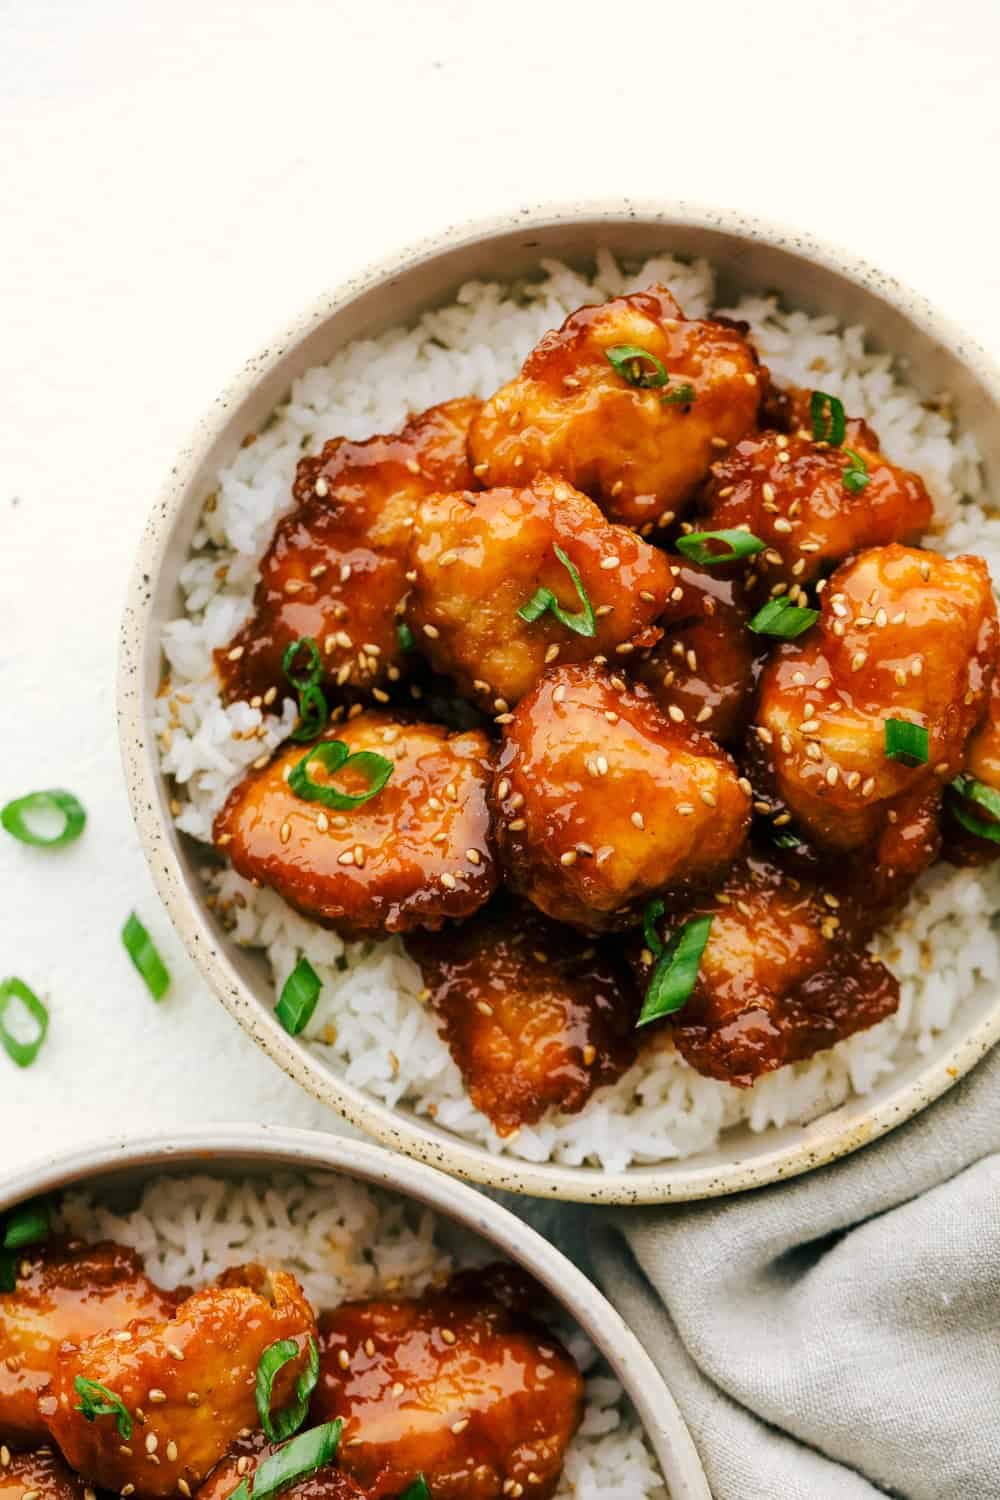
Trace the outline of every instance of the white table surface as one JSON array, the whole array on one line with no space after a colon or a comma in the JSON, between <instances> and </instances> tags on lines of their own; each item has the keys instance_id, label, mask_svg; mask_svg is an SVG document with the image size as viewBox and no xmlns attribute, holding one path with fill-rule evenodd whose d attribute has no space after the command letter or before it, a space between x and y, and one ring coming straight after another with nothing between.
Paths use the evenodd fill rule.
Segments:
<instances>
[{"instance_id":1,"label":"white table surface","mask_svg":"<svg viewBox=\"0 0 1000 1500\"><path fill-rule=\"evenodd\" d=\"M840 0L839 4L634 0L626 8L569 0L411 0L0 0L0 683L0 800L51 784L75 789L90 814L84 838L58 853L27 849L0 833L0 975L18 974L49 1001L51 1035L35 1066L21 1073L0 1053L0 1172L99 1134L239 1118L328 1128L334 1121L258 1052L212 998L176 939L148 879L123 791L113 714L117 635L128 571L147 510L178 443L242 360L320 291L393 248L461 219L543 200L626 195L704 200L795 222L855 249L937 300L993 350L1000 351L995 170L1000 148L996 77L1000 8L990 0ZM174 976L169 998L154 1006L125 957L117 933L132 907L148 925Z\"/></svg>"}]
</instances>

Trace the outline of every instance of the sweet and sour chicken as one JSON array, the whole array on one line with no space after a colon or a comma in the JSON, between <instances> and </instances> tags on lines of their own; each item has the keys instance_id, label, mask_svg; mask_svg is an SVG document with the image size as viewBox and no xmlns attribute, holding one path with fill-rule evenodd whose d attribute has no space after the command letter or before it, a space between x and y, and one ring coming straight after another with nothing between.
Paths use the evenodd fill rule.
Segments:
<instances>
[{"instance_id":1,"label":"sweet and sour chicken","mask_svg":"<svg viewBox=\"0 0 1000 1500\"><path fill-rule=\"evenodd\" d=\"M867 951L876 930L898 912L914 882L938 856L977 861L1000 854L1000 704L997 613L986 562L923 549L934 511L924 480L886 458L876 431L828 392L778 387L757 356L748 327L721 318L687 319L666 287L656 286L576 311L537 344L519 373L486 402L455 401L413 418L399 438L331 444L300 466L291 510L264 560L255 616L219 662L227 691L248 690L250 665L266 658L273 688L287 648L328 638L311 681L328 694L304 778L302 744L283 749L234 788L215 825L217 847L239 871L350 938L406 934L428 1004L474 1103L505 1136L555 1110L570 1115L666 1032L695 1069L739 1086L889 1016L899 1000L895 979ZM392 586L368 586L309 550L318 518L392 563ZM366 623L360 630L334 614L349 607ZM449 733L457 715L478 727Z\"/></svg>"}]
</instances>

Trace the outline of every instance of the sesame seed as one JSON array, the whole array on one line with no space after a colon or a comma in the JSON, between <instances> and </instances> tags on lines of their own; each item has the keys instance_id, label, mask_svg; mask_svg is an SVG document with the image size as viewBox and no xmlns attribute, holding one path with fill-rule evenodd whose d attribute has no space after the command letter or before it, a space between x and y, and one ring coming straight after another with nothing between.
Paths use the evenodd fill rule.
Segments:
<instances>
[{"instance_id":1,"label":"sesame seed","mask_svg":"<svg viewBox=\"0 0 1000 1500\"><path fill-rule=\"evenodd\" d=\"M167 1398L166 1394L162 1389L156 1388L152 1388L148 1394L148 1399L151 1404L161 1404L166 1402Z\"/></svg>"},{"instance_id":2,"label":"sesame seed","mask_svg":"<svg viewBox=\"0 0 1000 1500\"><path fill-rule=\"evenodd\" d=\"M836 785L839 779L839 770L836 765L832 765L827 769L826 776L826 781L831 786Z\"/></svg>"},{"instance_id":3,"label":"sesame seed","mask_svg":"<svg viewBox=\"0 0 1000 1500\"><path fill-rule=\"evenodd\" d=\"M867 797L871 795L875 788L875 779L872 777L868 777L862 786L861 790L863 796Z\"/></svg>"},{"instance_id":4,"label":"sesame seed","mask_svg":"<svg viewBox=\"0 0 1000 1500\"><path fill-rule=\"evenodd\" d=\"M244 654L245 648L242 646L238 646L228 651L227 656L228 660L235 662L239 660Z\"/></svg>"},{"instance_id":5,"label":"sesame seed","mask_svg":"<svg viewBox=\"0 0 1000 1500\"><path fill-rule=\"evenodd\" d=\"M350 1366L350 1357L346 1349L340 1349L337 1354L337 1361L340 1368L346 1371Z\"/></svg>"},{"instance_id":6,"label":"sesame seed","mask_svg":"<svg viewBox=\"0 0 1000 1500\"><path fill-rule=\"evenodd\" d=\"M329 492L329 488L327 480L321 475L316 480L314 488L316 494L322 498L326 496Z\"/></svg>"},{"instance_id":7,"label":"sesame seed","mask_svg":"<svg viewBox=\"0 0 1000 1500\"><path fill-rule=\"evenodd\" d=\"M526 820L523 818L517 818L510 821L508 825L509 830L514 831L522 831L526 826Z\"/></svg>"},{"instance_id":8,"label":"sesame seed","mask_svg":"<svg viewBox=\"0 0 1000 1500\"><path fill-rule=\"evenodd\" d=\"M353 866L354 862L354 854L353 850L347 850L338 857L338 863L347 866Z\"/></svg>"},{"instance_id":9,"label":"sesame seed","mask_svg":"<svg viewBox=\"0 0 1000 1500\"><path fill-rule=\"evenodd\" d=\"M645 828L645 823L643 815L640 811L634 811L631 815L631 820L634 826L641 830Z\"/></svg>"},{"instance_id":10,"label":"sesame seed","mask_svg":"<svg viewBox=\"0 0 1000 1500\"><path fill-rule=\"evenodd\" d=\"M923 666L922 657L916 657L912 663L910 668L910 672L913 677L920 677L922 674Z\"/></svg>"},{"instance_id":11,"label":"sesame seed","mask_svg":"<svg viewBox=\"0 0 1000 1500\"><path fill-rule=\"evenodd\" d=\"M564 866L568 866L573 865L576 861L578 856L575 850L571 850L563 853L560 857L560 863Z\"/></svg>"},{"instance_id":12,"label":"sesame seed","mask_svg":"<svg viewBox=\"0 0 1000 1500\"><path fill-rule=\"evenodd\" d=\"M609 571L617 568L620 564L620 557L616 554L611 554L601 560L600 568L605 571Z\"/></svg>"},{"instance_id":13,"label":"sesame seed","mask_svg":"<svg viewBox=\"0 0 1000 1500\"><path fill-rule=\"evenodd\" d=\"M545 664L550 664L557 659L560 653L560 648L558 644L552 644L547 649L545 653L544 660Z\"/></svg>"},{"instance_id":14,"label":"sesame seed","mask_svg":"<svg viewBox=\"0 0 1000 1500\"><path fill-rule=\"evenodd\" d=\"M930 577L930 566L928 562L922 561L920 564L920 569L922 580L925 582L929 581Z\"/></svg>"},{"instance_id":15,"label":"sesame seed","mask_svg":"<svg viewBox=\"0 0 1000 1500\"><path fill-rule=\"evenodd\" d=\"M566 688L564 684L560 683L554 688L552 696L554 702L561 703L565 700Z\"/></svg>"},{"instance_id":16,"label":"sesame seed","mask_svg":"<svg viewBox=\"0 0 1000 1500\"><path fill-rule=\"evenodd\" d=\"M736 785L748 796L752 795L752 786L748 778L744 777L739 777Z\"/></svg>"},{"instance_id":17,"label":"sesame seed","mask_svg":"<svg viewBox=\"0 0 1000 1500\"><path fill-rule=\"evenodd\" d=\"M429 639L438 639L440 634L439 630L434 626L430 624L425 624L423 627L423 632Z\"/></svg>"},{"instance_id":18,"label":"sesame seed","mask_svg":"<svg viewBox=\"0 0 1000 1500\"><path fill-rule=\"evenodd\" d=\"M198 1407L200 1404L200 1395L194 1391L187 1392L186 1398L188 1405L194 1408Z\"/></svg>"},{"instance_id":19,"label":"sesame seed","mask_svg":"<svg viewBox=\"0 0 1000 1500\"><path fill-rule=\"evenodd\" d=\"M391 1394L395 1397L400 1396L404 1390L404 1385L400 1382L395 1382L391 1388Z\"/></svg>"},{"instance_id":20,"label":"sesame seed","mask_svg":"<svg viewBox=\"0 0 1000 1500\"><path fill-rule=\"evenodd\" d=\"M135 1492L135 1485L131 1483L126 1483L120 1492L122 1497L125 1497L125 1500Z\"/></svg>"},{"instance_id":21,"label":"sesame seed","mask_svg":"<svg viewBox=\"0 0 1000 1500\"><path fill-rule=\"evenodd\" d=\"M452 1434L459 1435L466 1430L469 1425L469 1418L464 1418L452 1424L451 1428Z\"/></svg>"},{"instance_id":22,"label":"sesame seed","mask_svg":"<svg viewBox=\"0 0 1000 1500\"><path fill-rule=\"evenodd\" d=\"M148 1454L152 1454L156 1452L158 1445L158 1436L154 1433L150 1433L146 1436L145 1443L145 1449Z\"/></svg>"},{"instance_id":23,"label":"sesame seed","mask_svg":"<svg viewBox=\"0 0 1000 1500\"><path fill-rule=\"evenodd\" d=\"M280 838L283 845L289 841L291 834L291 829L289 821L286 819L282 824L280 830Z\"/></svg>"},{"instance_id":24,"label":"sesame seed","mask_svg":"<svg viewBox=\"0 0 1000 1500\"><path fill-rule=\"evenodd\" d=\"M441 1328L441 1337L444 1342L449 1345L454 1345L456 1342L456 1336L452 1330L448 1328Z\"/></svg>"},{"instance_id":25,"label":"sesame seed","mask_svg":"<svg viewBox=\"0 0 1000 1500\"><path fill-rule=\"evenodd\" d=\"M457 882L454 876L448 872L443 872L440 877L441 883L447 890L454 890L457 886Z\"/></svg>"},{"instance_id":26,"label":"sesame seed","mask_svg":"<svg viewBox=\"0 0 1000 1500\"><path fill-rule=\"evenodd\" d=\"M481 862L481 855L479 850L473 848L466 851L466 857L470 863L478 866Z\"/></svg>"},{"instance_id":27,"label":"sesame seed","mask_svg":"<svg viewBox=\"0 0 1000 1500\"><path fill-rule=\"evenodd\" d=\"M806 750L807 758L813 761L821 761L823 757L821 748L816 742L807 743Z\"/></svg>"},{"instance_id":28,"label":"sesame seed","mask_svg":"<svg viewBox=\"0 0 1000 1500\"><path fill-rule=\"evenodd\" d=\"M351 565L346 563L341 565L339 576L341 582L347 582L351 575Z\"/></svg>"},{"instance_id":29,"label":"sesame seed","mask_svg":"<svg viewBox=\"0 0 1000 1500\"><path fill-rule=\"evenodd\" d=\"M695 809L693 804L686 802L678 804L676 809L679 814L683 816L688 816L694 813Z\"/></svg>"},{"instance_id":30,"label":"sesame seed","mask_svg":"<svg viewBox=\"0 0 1000 1500\"><path fill-rule=\"evenodd\" d=\"M685 716L683 711L677 704L670 704L667 711L670 718L677 723L681 723L685 721Z\"/></svg>"},{"instance_id":31,"label":"sesame seed","mask_svg":"<svg viewBox=\"0 0 1000 1500\"><path fill-rule=\"evenodd\" d=\"M488 1017L493 1015L493 1008L486 1000L480 1000L476 1002L476 1009L483 1015Z\"/></svg>"},{"instance_id":32,"label":"sesame seed","mask_svg":"<svg viewBox=\"0 0 1000 1500\"><path fill-rule=\"evenodd\" d=\"M700 797L704 804L710 807L717 807L717 800L715 796L712 792L704 789L700 791Z\"/></svg>"},{"instance_id":33,"label":"sesame seed","mask_svg":"<svg viewBox=\"0 0 1000 1500\"><path fill-rule=\"evenodd\" d=\"M938 763L934 768L934 774L938 776L948 775L949 767L948 762L944 761Z\"/></svg>"},{"instance_id":34,"label":"sesame seed","mask_svg":"<svg viewBox=\"0 0 1000 1500\"><path fill-rule=\"evenodd\" d=\"M792 532L792 524L786 517L778 517L773 523L773 528L776 533L785 534Z\"/></svg>"},{"instance_id":35,"label":"sesame seed","mask_svg":"<svg viewBox=\"0 0 1000 1500\"><path fill-rule=\"evenodd\" d=\"M588 1067L592 1065L595 1060L597 1055L596 1048L593 1044L586 1044L582 1051L582 1057L584 1065Z\"/></svg>"},{"instance_id":36,"label":"sesame seed","mask_svg":"<svg viewBox=\"0 0 1000 1500\"><path fill-rule=\"evenodd\" d=\"M190 1500L191 1494L190 1484L183 1478L177 1479L177 1489L185 1498L185 1500Z\"/></svg>"},{"instance_id":37,"label":"sesame seed","mask_svg":"<svg viewBox=\"0 0 1000 1500\"><path fill-rule=\"evenodd\" d=\"M695 716L695 723L703 723L712 717L712 708L708 705L704 705Z\"/></svg>"},{"instance_id":38,"label":"sesame seed","mask_svg":"<svg viewBox=\"0 0 1000 1500\"><path fill-rule=\"evenodd\" d=\"M864 651L858 651L853 656L851 662L851 671L859 671L865 664L867 660L867 653Z\"/></svg>"},{"instance_id":39,"label":"sesame seed","mask_svg":"<svg viewBox=\"0 0 1000 1500\"><path fill-rule=\"evenodd\" d=\"M713 436L711 439L711 446L721 451L727 449L729 445L728 441L720 436Z\"/></svg>"},{"instance_id":40,"label":"sesame seed","mask_svg":"<svg viewBox=\"0 0 1000 1500\"><path fill-rule=\"evenodd\" d=\"M766 745L771 745L773 742L773 733L765 726L756 726L756 733L759 740Z\"/></svg>"}]
</instances>

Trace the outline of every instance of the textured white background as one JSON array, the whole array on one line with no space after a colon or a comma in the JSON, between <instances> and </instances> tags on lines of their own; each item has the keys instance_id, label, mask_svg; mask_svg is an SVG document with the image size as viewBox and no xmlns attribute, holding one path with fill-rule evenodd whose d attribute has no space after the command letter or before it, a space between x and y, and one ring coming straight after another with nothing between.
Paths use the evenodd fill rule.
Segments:
<instances>
[{"instance_id":1,"label":"textured white background","mask_svg":"<svg viewBox=\"0 0 1000 1500\"><path fill-rule=\"evenodd\" d=\"M322 1125L325 1116L257 1051L204 989L157 904L132 829L119 770L113 700L118 621L133 553L147 509L178 443L242 360L321 290L394 248L456 220L545 199L626 195L704 200L788 220L852 247L941 303L987 345L1000 352L996 232L1000 116L995 95L1000 6L993 0L842 0L838 3L637 0L624 7L577 0L413 0L0 0L0 717L0 799L60 783L80 794L90 815L85 838L61 853L27 850L0 833L0 974L19 973L51 1004L51 1037L35 1067L22 1074L0 1053L0 1171L98 1133L231 1118ZM120 925L135 906L171 964L173 989L159 1008L151 1003L117 941Z\"/></svg>"}]
</instances>

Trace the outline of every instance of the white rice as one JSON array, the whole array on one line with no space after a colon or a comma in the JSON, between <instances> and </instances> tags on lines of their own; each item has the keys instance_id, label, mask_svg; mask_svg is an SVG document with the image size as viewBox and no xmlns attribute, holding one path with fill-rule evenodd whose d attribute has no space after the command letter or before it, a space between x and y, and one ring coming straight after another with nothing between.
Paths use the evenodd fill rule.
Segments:
<instances>
[{"instance_id":1,"label":"white rice","mask_svg":"<svg viewBox=\"0 0 1000 1500\"><path fill-rule=\"evenodd\" d=\"M145 1185L138 1206L118 1210L84 1191L64 1195L55 1220L61 1229L89 1240L112 1239L136 1249L152 1279L165 1287L205 1285L228 1267L255 1261L296 1274L317 1311L333 1308L345 1299L417 1294L458 1267L481 1264L496 1258L486 1243L450 1225L438 1224L433 1213L400 1197L342 1178L278 1173L273 1178L229 1181L205 1175L157 1178ZM586 1407L582 1424L568 1450L557 1500L601 1500L614 1495L626 1500L668 1500L656 1461L630 1403L584 1333L565 1317L557 1328L585 1376Z\"/></svg>"},{"instance_id":2,"label":"white rice","mask_svg":"<svg viewBox=\"0 0 1000 1500\"><path fill-rule=\"evenodd\" d=\"M296 915L271 891L258 890L231 871L208 875L241 943L265 950L277 993L301 954L309 959L324 983L307 1038L331 1067L390 1105L403 1102L470 1141L535 1162L592 1163L610 1170L684 1156L713 1147L724 1128L745 1120L754 1131L808 1120L871 1087L905 1060L932 1048L935 1038L1000 970L1000 941L987 920L1000 906L1000 871L954 871L942 865L922 882L898 924L877 945L902 983L902 1001L896 1016L803 1064L783 1069L743 1092L698 1075L669 1048L650 1051L617 1085L599 1092L580 1115L551 1117L503 1142L470 1102L431 1015L418 999L421 978L398 944L352 946ZM604 252L591 279L557 263L544 262L542 279L519 287L467 284L451 306L426 314L416 326L353 344L302 377L270 425L222 471L182 575L188 612L163 633L171 687L156 706L164 770L174 778L181 804L177 825L197 839L209 841L213 815L252 760L281 743L295 722L296 705L285 698L280 716L221 702L210 656L247 618L259 560L279 516L288 508L296 461L334 435L359 438L397 428L411 411L463 394L487 396L514 374L534 342L578 306L663 280L690 316L713 307L713 277L707 263L682 264L664 254L629 274ZM887 456L923 475L937 509L933 545L951 553L970 549L984 556L1000 579L1000 520L986 515L975 441L954 433L944 397L932 409L907 387L887 356L867 351L862 329L781 309L772 298L751 298L723 311L749 321L762 356L780 378L839 394L849 412L873 421Z\"/></svg>"}]
</instances>

